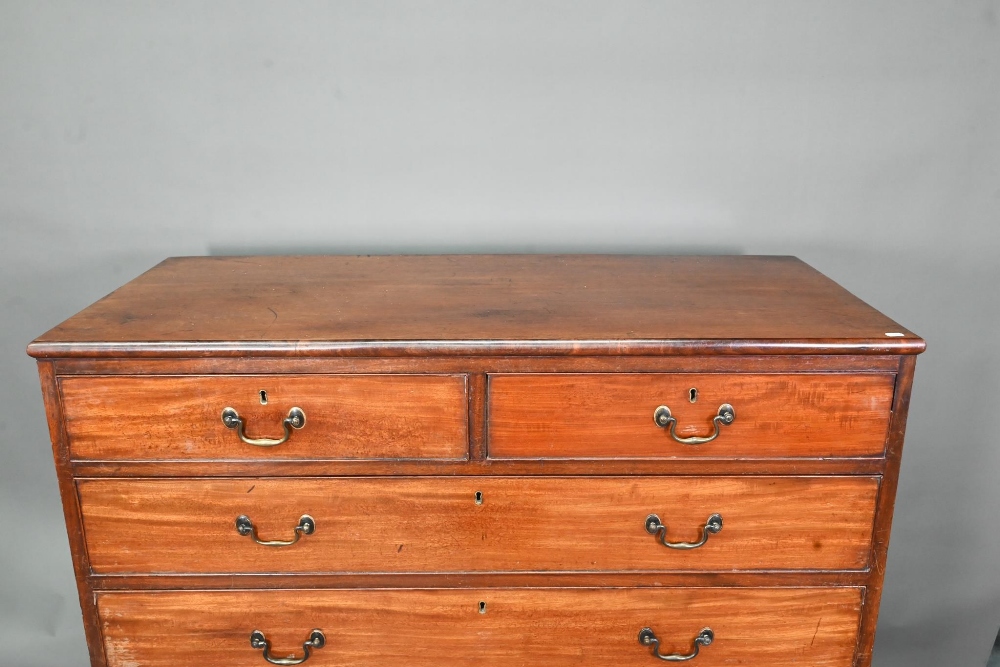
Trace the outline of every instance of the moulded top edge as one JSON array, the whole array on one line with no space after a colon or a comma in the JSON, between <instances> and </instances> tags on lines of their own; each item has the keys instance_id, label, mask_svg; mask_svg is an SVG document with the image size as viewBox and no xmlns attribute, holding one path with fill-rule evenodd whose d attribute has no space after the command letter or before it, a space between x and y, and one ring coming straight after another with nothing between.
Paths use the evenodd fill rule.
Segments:
<instances>
[{"instance_id":1,"label":"moulded top edge","mask_svg":"<svg viewBox=\"0 0 1000 667\"><path fill-rule=\"evenodd\" d=\"M437 340L389 341L210 341L68 342L35 341L28 346L27 353L34 358L121 357L153 358L258 356L295 357L414 357L441 356L676 356L703 355L883 355L919 354L927 348L923 338L910 337L879 340L701 340L495 340L459 341Z\"/></svg>"}]
</instances>

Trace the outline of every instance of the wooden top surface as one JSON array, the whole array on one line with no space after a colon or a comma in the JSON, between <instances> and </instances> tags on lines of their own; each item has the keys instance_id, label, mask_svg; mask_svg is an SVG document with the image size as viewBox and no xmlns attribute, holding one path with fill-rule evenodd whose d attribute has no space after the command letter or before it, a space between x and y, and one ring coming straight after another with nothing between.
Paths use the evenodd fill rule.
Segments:
<instances>
[{"instance_id":1,"label":"wooden top surface","mask_svg":"<svg viewBox=\"0 0 1000 667\"><path fill-rule=\"evenodd\" d=\"M448 255L440 256L286 256L170 258L30 343L27 353L37 357L300 355L317 356L580 354L910 354L922 352L925 342L796 258L739 256L511 255Z\"/></svg>"}]
</instances>

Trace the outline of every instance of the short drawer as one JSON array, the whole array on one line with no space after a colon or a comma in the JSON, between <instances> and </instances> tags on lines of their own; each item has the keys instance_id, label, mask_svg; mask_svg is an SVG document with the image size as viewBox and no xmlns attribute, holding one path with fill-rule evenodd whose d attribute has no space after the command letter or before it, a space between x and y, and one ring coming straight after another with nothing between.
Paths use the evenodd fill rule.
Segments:
<instances>
[{"instance_id":1,"label":"short drawer","mask_svg":"<svg viewBox=\"0 0 1000 667\"><path fill-rule=\"evenodd\" d=\"M885 448L894 388L894 375L882 374L498 374L489 376L488 450L491 458L805 458L882 456Z\"/></svg>"},{"instance_id":2,"label":"short drawer","mask_svg":"<svg viewBox=\"0 0 1000 667\"><path fill-rule=\"evenodd\" d=\"M76 460L272 460L417 458L466 459L468 450L468 404L465 375L222 375L218 376L132 376L62 377L59 381L71 457Z\"/></svg>"},{"instance_id":3,"label":"short drawer","mask_svg":"<svg viewBox=\"0 0 1000 667\"><path fill-rule=\"evenodd\" d=\"M442 667L460 665L575 667L639 667L662 664L653 654L689 656L698 648L697 666L741 665L851 667L859 628L862 588L835 588L719 588L324 590L145 592L99 592L97 601L109 667L200 665L235 667L267 664L264 656L297 659L305 657L304 643L313 639L306 664L352 667L403 665L410 667Z\"/></svg>"},{"instance_id":4,"label":"short drawer","mask_svg":"<svg viewBox=\"0 0 1000 667\"><path fill-rule=\"evenodd\" d=\"M93 479L77 481L90 563L96 574L156 573L465 572L818 570L862 570L868 564L878 483L876 477L740 477L522 477L394 478ZM295 542L287 545L266 545L260 542Z\"/></svg>"}]
</instances>

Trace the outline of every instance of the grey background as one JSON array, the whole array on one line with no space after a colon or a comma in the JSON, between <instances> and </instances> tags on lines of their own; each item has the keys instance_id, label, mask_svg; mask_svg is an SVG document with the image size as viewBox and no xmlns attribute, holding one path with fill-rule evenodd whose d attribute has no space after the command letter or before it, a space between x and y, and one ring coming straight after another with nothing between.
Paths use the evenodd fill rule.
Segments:
<instances>
[{"instance_id":1,"label":"grey background","mask_svg":"<svg viewBox=\"0 0 1000 667\"><path fill-rule=\"evenodd\" d=\"M875 656L876 666L983 666L1000 622L1000 448L995 446L1000 229L1000 2L828 1L749 2L100 2L0 2L0 369L0 663L69 667L86 664L82 628L35 368L23 349L30 339L169 255L220 253L457 251L708 252L798 255L930 341L918 364Z\"/></svg>"}]
</instances>

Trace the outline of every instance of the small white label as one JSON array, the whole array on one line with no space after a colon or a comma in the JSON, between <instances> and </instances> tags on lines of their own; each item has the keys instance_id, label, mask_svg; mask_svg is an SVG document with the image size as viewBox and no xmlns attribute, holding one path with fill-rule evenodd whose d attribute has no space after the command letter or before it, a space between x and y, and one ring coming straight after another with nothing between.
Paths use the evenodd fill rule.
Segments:
<instances>
[{"instance_id":1,"label":"small white label","mask_svg":"<svg viewBox=\"0 0 1000 667\"><path fill-rule=\"evenodd\" d=\"M887 337L904 337L905 334L897 332L888 332L884 334Z\"/></svg>"}]
</instances>

